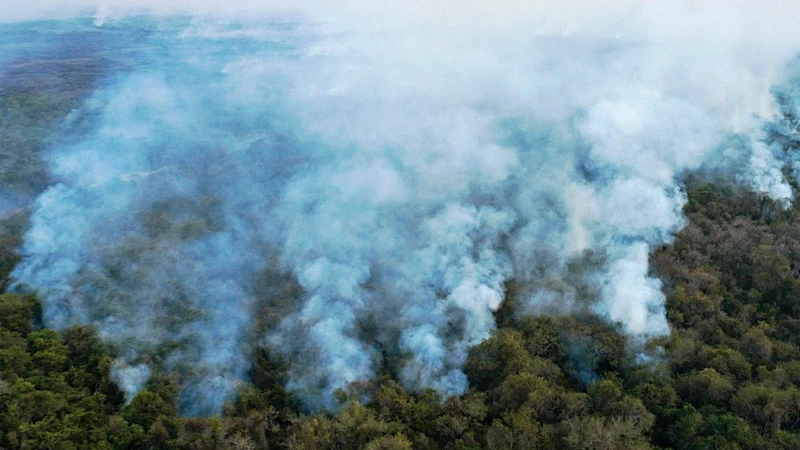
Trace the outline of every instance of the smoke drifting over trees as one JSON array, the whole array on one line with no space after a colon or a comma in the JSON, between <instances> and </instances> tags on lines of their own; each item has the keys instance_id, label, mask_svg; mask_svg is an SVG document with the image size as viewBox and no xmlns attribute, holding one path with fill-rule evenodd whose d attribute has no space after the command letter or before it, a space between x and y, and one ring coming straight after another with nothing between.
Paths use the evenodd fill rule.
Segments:
<instances>
[{"instance_id":1,"label":"smoke drifting over trees","mask_svg":"<svg viewBox=\"0 0 800 450\"><path fill-rule=\"evenodd\" d=\"M63 37L80 31L101 44L91 52L115 63L58 127L42 154L53 182L37 197L13 277L17 290L35 290L42 299L45 323L56 328L91 323L118 356L112 372L130 400L156 369L180 374L183 409L190 415L218 411L248 372L248 351L262 343L290 363L288 388L313 409L335 406L334 391L389 371L410 391L434 388L442 394L461 394L468 388L464 368L469 350L489 337L510 284L516 295L515 313L563 314L591 312L620 327L634 345L669 333L661 281L649 272L650 250L670 241L685 224L681 211L687 199L679 179L689 171L725 174L788 205L794 195L783 169L794 164L779 136L794 143L795 83L776 84L774 103L769 91L792 55L783 44L762 53L749 52L767 38L739 50L731 47L739 37L713 31L698 41L650 27L647 20L613 35L604 27L525 27L524 21L506 29L493 22L469 32L403 19L387 28L351 26L338 15L328 23L311 14L221 20L204 14L193 17L116 17L112 8L94 19L61 22ZM24 56L25 47L8 46L11 59ZM783 120L773 120L769 106L778 104ZM266 279L289 287L265 290Z\"/></svg>"}]
</instances>

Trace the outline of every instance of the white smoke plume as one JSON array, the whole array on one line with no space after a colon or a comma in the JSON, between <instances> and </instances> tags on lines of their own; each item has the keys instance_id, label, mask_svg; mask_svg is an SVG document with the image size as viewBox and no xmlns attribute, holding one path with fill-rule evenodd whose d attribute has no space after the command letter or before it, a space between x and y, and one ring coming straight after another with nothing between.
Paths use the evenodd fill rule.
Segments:
<instances>
[{"instance_id":1,"label":"white smoke plume","mask_svg":"<svg viewBox=\"0 0 800 450\"><path fill-rule=\"evenodd\" d=\"M146 364L140 364L133 366L128 366L120 361L115 361L111 369L111 373L114 378L119 381L120 388L126 395L126 403L130 403L135 395L145 387L146 383L151 376L151 368Z\"/></svg>"},{"instance_id":2,"label":"white smoke plume","mask_svg":"<svg viewBox=\"0 0 800 450\"><path fill-rule=\"evenodd\" d=\"M191 415L217 411L246 374L249 345L259 339L291 362L289 387L312 409L335 406L334 390L374 377L389 354L400 360L396 375L410 389L434 388L445 394L459 394L469 387L462 369L469 348L489 336L507 283L516 282L524 311L569 311L578 303L587 304L631 336L645 338L669 333L660 281L648 272L649 250L668 241L685 223L680 211L686 200L678 180L686 172L708 163L733 136L745 136L744 163L733 176L777 198L789 199L792 191L781 173L782 156L766 146L762 125L774 113L769 90L800 40L786 13L749 12L743 3L725 8L704 4L690 14L685 4L562 6L544 1L525 8L502 4L488 9L474 2L377 6L271 5L268 11L245 2L210 4L105 2L93 11L94 32L127 42L108 55L126 62L74 114L46 156L56 183L38 198L14 280L40 292L48 324L58 327L92 322L120 355L115 374L130 397L141 389L152 365L182 374L184 410ZM253 336L260 297L257 280L266 269L291 273L305 294L261 336ZM581 298L568 268L594 254L580 281L592 287L590 298ZM126 16L141 12L194 14L189 18ZM73 14L45 1L42 10Z\"/></svg>"}]
</instances>

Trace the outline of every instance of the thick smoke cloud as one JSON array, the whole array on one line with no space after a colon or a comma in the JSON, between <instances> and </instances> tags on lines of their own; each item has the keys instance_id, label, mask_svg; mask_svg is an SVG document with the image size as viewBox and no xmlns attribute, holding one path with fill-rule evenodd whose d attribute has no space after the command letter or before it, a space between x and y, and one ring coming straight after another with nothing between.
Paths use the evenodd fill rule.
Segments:
<instances>
[{"instance_id":1,"label":"thick smoke cloud","mask_svg":"<svg viewBox=\"0 0 800 450\"><path fill-rule=\"evenodd\" d=\"M508 283L515 283L521 312L567 312L587 307L638 339L668 334L661 283L648 270L649 249L667 242L685 224L680 211L686 199L678 180L686 171L725 163L715 160L737 141L736 178L787 202L792 193L781 172L784 158L766 143L762 125L769 116L770 83L789 56L787 43L751 53L770 39L767 32L754 43L739 47L747 17L712 8L705 12L733 28L702 30L712 20L701 14L680 31L659 26L651 10L626 9L636 21L579 16L546 3L531 9L528 23L501 5L481 23L475 12L463 12L454 22L475 25L465 31L447 24L447 14L416 4L390 24L383 11L340 9L324 22L312 11L240 21L203 15L191 19L120 17L109 2L94 19L98 32L128 30L131 44L123 70L109 78L64 125L63 137L46 154L56 183L38 198L15 275L18 287L36 289L44 300L46 322L55 327L92 322L119 356L113 372L130 397L143 387L154 368L179 373L185 410L189 415L218 411L248 370L247 355L253 343L262 342L291 362L289 387L311 408L333 407L335 390L373 377L391 360L398 377L410 390L432 387L445 394L459 394L468 387L462 368L469 348L489 336ZM303 293L260 333L256 314L266 303L259 280L267 272L288 273Z\"/></svg>"}]
</instances>

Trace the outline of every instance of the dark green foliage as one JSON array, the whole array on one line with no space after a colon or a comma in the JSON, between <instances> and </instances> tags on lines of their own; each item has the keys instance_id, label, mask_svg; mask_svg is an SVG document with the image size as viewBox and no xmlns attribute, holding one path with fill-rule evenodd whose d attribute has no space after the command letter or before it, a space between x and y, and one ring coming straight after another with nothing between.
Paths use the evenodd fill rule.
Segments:
<instances>
[{"instance_id":1,"label":"dark green foliage","mask_svg":"<svg viewBox=\"0 0 800 450\"><path fill-rule=\"evenodd\" d=\"M501 328L471 350L465 370L473 389L462 396L443 399L433 391L409 393L389 375L341 393L339 412L302 415L292 395L285 390L286 366L263 347L253 350L250 383L240 388L238 399L226 406L221 417L178 418L176 378L155 374L146 388L126 405L119 389L109 377L112 358L90 327L73 327L60 334L38 327L39 305L35 298L5 294L0 298L0 447L11 449L197 449L484 449L662 449L787 449L800 447L800 217L792 210L784 211L752 193L689 181L688 225L672 244L653 253L653 267L665 282L672 335L644 344L648 362L636 362L642 343L631 343L615 328L590 315L563 317L517 317L504 308ZM260 326L269 327L289 304L296 288L289 279L273 277L268 283L270 291Z\"/></svg>"},{"instance_id":2,"label":"dark green foliage","mask_svg":"<svg viewBox=\"0 0 800 450\"><path fill-rule=\"evenodd\" d=\"M0 368L0 447L11 449L57 449L112 448L112 442L118 442L119 435L129 434L128 425L120 422L115 414L121 406L122 396L116 386L109 378L110 359L92 330L86 327L67 329L63 335L48 329L35 330L34 319L38 314L39 306L35 298L6 294L0 296Z\"/></svg>"}]
</instances>

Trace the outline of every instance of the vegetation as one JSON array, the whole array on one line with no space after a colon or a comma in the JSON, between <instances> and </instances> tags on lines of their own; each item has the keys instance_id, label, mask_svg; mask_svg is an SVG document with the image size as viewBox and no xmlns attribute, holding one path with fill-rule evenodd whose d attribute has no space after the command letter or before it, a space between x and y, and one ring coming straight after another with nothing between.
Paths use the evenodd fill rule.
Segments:
<instances>
[{"instance_id":1,"label":"vegetation","mask_svg":"<svg viewBox=\"0 0 800 450\"><path fill-rule=\"evenodd\" d=\"M107 62L98 57L88 58L81 53L74 58L63 58L22 61L9 67L0 77L0 191L6 196L10 195L24 197L41 192L47 185L49 178L45 165L40 156L41 149L49 144L51 128L77 106L105 71Z\"/></svg>"},{"instance_id":2,"label":"vegetation","mask_svg":"<svg viewBox=\"0 0 800 450\"><path fill-rule=\"evenodd\" d=\"M645 362L615 327L592 317L507 317L491 338L472 349L466 369L472 389L462 396L443 399L433 391L412 393L388 377L341 392L341 408L335 413L304 414L283 387L285 368L261 348L253 354L252 384L242 387L238 397L218 418L180 418L176 406L176 380L158 375L128 406L109 376L112 359L91 328L77 326L60 334L38 326L39 307L35 298L6 294L0 298L0 447L11 449L65 449L88 448L139 449L287 448L294 449L518 449L563 448L570 449L693 448L771 449L800 447L800 215L793 209L784 211L770 200L749 192L689 179L688 225L671 245L658 249L651 259L668 292L667 314L673 329L671 336L649 343L651 359Z\"/></svg>"}]
</instances>

